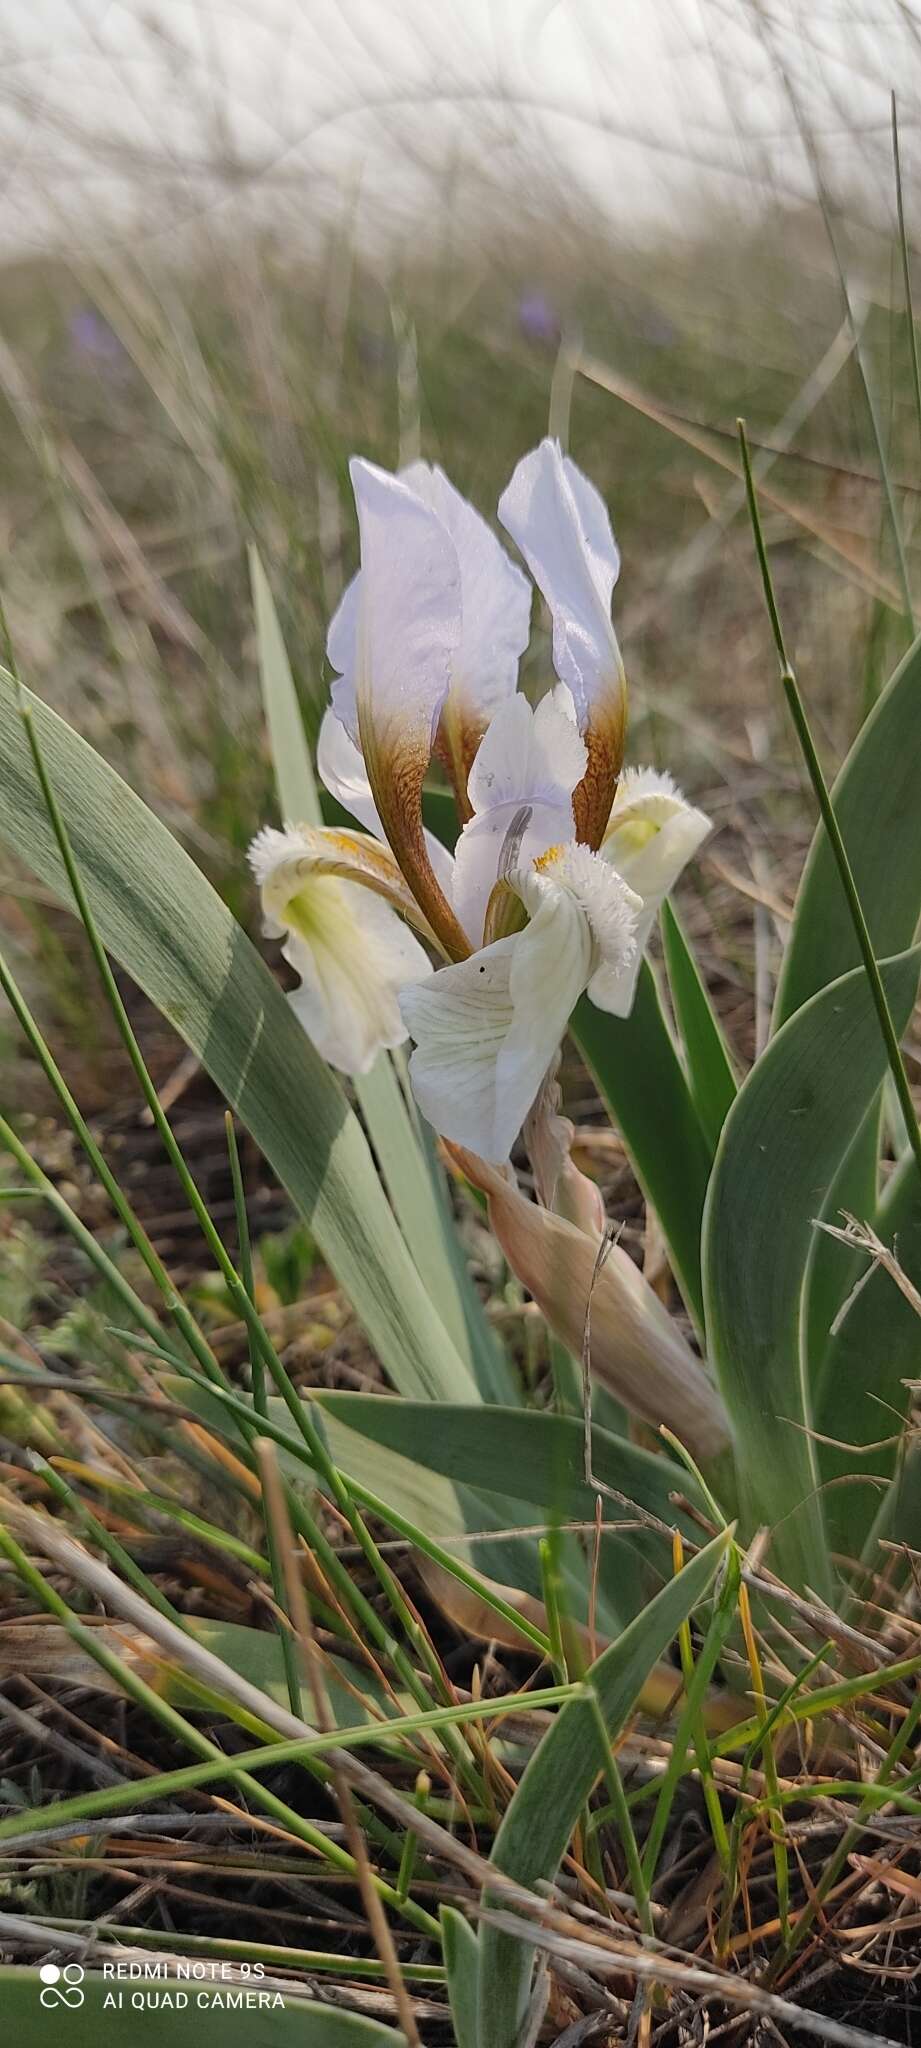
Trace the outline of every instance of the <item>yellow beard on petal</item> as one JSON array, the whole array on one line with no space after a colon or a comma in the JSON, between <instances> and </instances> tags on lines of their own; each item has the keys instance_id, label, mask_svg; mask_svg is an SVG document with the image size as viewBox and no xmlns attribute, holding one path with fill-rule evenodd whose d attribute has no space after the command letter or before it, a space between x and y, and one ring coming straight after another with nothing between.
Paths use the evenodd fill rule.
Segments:
<instances>
[{"instance_id":1,"label":"yellow beard on petal","mask_svg":"<svg viewBox=\"0 0 921 2048\"><path fill-rule=\"evenodd\" d=\"M533 863L535 870L542 873L555 865L565 850L561 842L548 848L541 854L536 856Z\"/></svg>"}]
</instances>

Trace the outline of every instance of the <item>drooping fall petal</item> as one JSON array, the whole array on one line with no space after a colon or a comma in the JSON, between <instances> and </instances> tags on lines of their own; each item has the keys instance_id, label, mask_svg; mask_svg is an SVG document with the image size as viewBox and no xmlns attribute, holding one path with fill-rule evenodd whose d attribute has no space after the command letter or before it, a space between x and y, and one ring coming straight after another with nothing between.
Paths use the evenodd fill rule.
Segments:
<instances>
[{"instance_id":1,"label":"drooping fall petal","mask_svg":"<svg viewBox=\"0 0 921 2048\"><path fill-rule=\"evenodd\" d=\"M402 999L403 1017L416 1046L409 1065L413 1090L424 1113L438 1133L472 1145L487 1159L505 1160L556 1050L589 972L591 937L576 905L561 892L549 892L524 932L498 940L461 964L438 970L428 986L406 989Z\"/></svg>"},{"instance_id":2,"label":"drooping fall petal","mask_svg":"<svg viewBox=\"0 0 921 2048\"><path fill-rule=\"evenodd\" d=\"M591 985L588 993L597 1006L619 1017L630 1014L642 955L661 904L712 828L708 817L685 800L669 775L652 770L626 770L618 790L601 849L601 858L612 866L641 900L636 929L637 951L621 973L606 975Z\"/></svg>"},{"instance_id":3,"label":"drooping fall petal","mask_svg":"<svg viewBox=\"0 0 921 2048\"><path fill-rule=\"evenodd\" d=\"M462 1173L487 1196L490 1224L513 1271L537 1303L553 1331L578 1359L584 1352L587 1316L591 1370L632 1413L655 1426L665 1423L698 1460L708 1461L728 1442L728 1426L720 1395L675 1325L669 1313L627 1254L614 1244L599 1265L599 1239L526 1199L501 1171L454 1144L449 1152Z\"/></svg>"},{"instance_id":4,"label":"drooping fall petal","mask_svg":"<svg viewBox=\"0 0 921 2048\"><path fill-rule=\"evenodd\" d=\"M426 952L404 923L394 904L419 916L389 850L364 835L315 828L265 829L253 843L249 857L260 888L267 934L284 939L283 954L301 976L300 986L291 993L291 1002L314 1045L331 1064L351 1075L367 1072L381 1049L401 1044L406 1036L397 996L408 984L431 978L432 970Z\"/></svg>"},{"instance_id":5,"label":"drooping fall petal","mask_svg":"<svg viewBox=\"0 0 921 2048\"><path fill-rule=\"evenodd\" d=\"M610 810L623 757L626 726L626 687L623 666L611 616L611 600L621 561L605 507L599 494L555 441L547 439L519 463L499 503L499 518L519 547L551 611L554 668L572 692L579 727L587 746L587 766L573 797L577 837L594 848L599 845Z\"/></svg>"},{"instance_id":6,"label":"drooping fall petal","mask_svg":"<svg viewBox=\"0 0 921 2048\"><path fill-rule=\"evenodd\" d=\"M474 1147L486 1159L503 1160L509 1151L554 1058L578 997L604 962L619 970L633 952L633 921L639 904L617 874L586 848L573 844L552 850L527 871L518 871L512 882L531 918L525 929L492 943L459 965L439 970L426 987L405 992L402 1012L417 1046L409 1066L412 1085L422 1110L439 1133Z\"/></svg>"}]
</instances>

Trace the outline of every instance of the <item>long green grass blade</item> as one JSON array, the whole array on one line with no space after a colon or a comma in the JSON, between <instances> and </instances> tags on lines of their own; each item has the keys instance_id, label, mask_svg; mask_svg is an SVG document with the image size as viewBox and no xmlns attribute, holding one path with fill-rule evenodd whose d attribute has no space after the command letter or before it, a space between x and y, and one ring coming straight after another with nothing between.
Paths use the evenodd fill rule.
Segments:
<instances>
[{"instance_id":1,"label":"long green grass blade","mask_svg":"<svg viewBox=\"0 0 921 2048\"><path fill-rule=\"evenodd\" d=\"M686 1059L691 1095L704 1131L715 1152L725 1119L737 1093L737 1082L727 1045L685 932L674 908L667 899L661 913L662 938L670 991Z\"/></svg>"}]
</instances>

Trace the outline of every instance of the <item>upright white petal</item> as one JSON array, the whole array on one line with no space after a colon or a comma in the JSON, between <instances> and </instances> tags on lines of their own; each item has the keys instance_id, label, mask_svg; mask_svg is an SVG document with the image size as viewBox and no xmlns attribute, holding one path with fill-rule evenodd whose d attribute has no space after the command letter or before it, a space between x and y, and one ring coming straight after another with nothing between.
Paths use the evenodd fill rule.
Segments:
<instances>
[{"instance_id":1,"label":"upright white petal","mask_svg":"<svg viewBox=\"0 0 921 2048\"><path fill-rule=\"evenodd\" d=\"M328 708L321 723L317 749L317 770L324 787L343 807L380 841L386 843L386 837L375 805L362 754L332 708ZM444 894L450 900L453 889L454 858L452 854L433 834L426 830L425 841L433 871Z\"/></svg>"},{"instance_id":2,"label":"upright white petal","mask_svg":"<svg viewBox=\"0 0 921 2048\"><path fill-rule=\"evenodd\" d=\"M569 841L573 835L572 793L584 771L587 753L575 725L571 694L560 685L533 710L524 696L514 695L498 710L481 742L469 777L468 792L474 811L457 844L453 905L472 943L481 943L486 908L496 878L529 868L549 847Z\"/></svg>"},{"instance_id":3,"label":"upright white petal","mask_svg":"<svg viewBox=\"0 0 921 2048\"><path fill-rule=\"evenodd\" d=\"M361 575L360 569L346 586L328 628L326 650L330 664L337 673L331 691L332 702L335 713L356 746L358 732L356 694Z\"/></svg>"},{"instance_id":4,"label":"upright white petal","mask_svg":"<svg viewBox=\"0 0 921 2048\"><path fill-rule=\"evenodd\" d=\"M603 676L619 669L619 656L611 616L612 593L621 563L606 510L599 494L554 441L547 439L519 462L499 503L499 518L520 549L550 609L552 618L554 667L572 692L580 729L584 729Z\"/></svg>"},{"instance_id":5,"label":"upright white petal","mask_svg":"<svg viewBox=\"0 0 921 2048\"><path fill-rule=\"evenodd\" d=\"M579 836L597 845L608 813L622 757L626 715L626 694L622 663L611 617L611 601L621 562L601 496L553 440L547 439L519 463L498 505L500 520L518 545L551 611L554 668L573 693L579 727L588 740L589 760L584 783L575 801Z\"/></svg>"},{"instance_id":6,"label":"upright white petal","mask_svg":"<svg viewBox=\"0 0 921 2048\"><path fill-rule=\"evenodd\" d=\"M384 840L385 836L371 790L362 754L333 706L327 708L321 723L317 747L317 772L325 788L347 811L380 840Z\"/></svg>"},{"instance_id":7,"label":"upright white petal","mask_svg":"<svg viewBox=\"0 0 921 2048\"><path fill-rule=\"evenodd\" d=\"M401 478L438 515L454 542L460 568L462 621L460 640L452 659L449 705L463 732L481 732L497 709L516 689L519 659L529 640L532 593L529 585L482 516L454 487L440 467L417 462L400 472Z\"/></svg>"},{"instance_id":8,"label":"upright white petal","mask_svg":"<svg viewBox=\"0 0 921 2048\"><path fill-rule=\"evenodd\" d=\"M712 828L708 817L685 800L668 774L646 769L626 771L619 787L601 850L601 856L643 901L636 927L637 949L628 970L608 983L606 999L589 990L600 1007L626 1017L632 1006L641 959L661 904Z\"/></svg>"},{"instance_id":9,"label":"upright white petal","mask_svg":"<svg viewBox=\"0 0 921 2048\"><path fill-rule=\"evenodd\" d=\"M451 677L452 659L461 639L461 579L456 547L441 518L404 482L362 459L349 465L361 534L361 571L342 601L331 628L328 652L343 673L333 692L334 707L363 756L376 810L388 840L433 929L450 953L463 955L467 944L433 872L423 833L421 814L422 784Z\"/></svg>"},{"instance_id":10,"label":"upright white petal","mask_svg":"<svg viewBox=\"0 0 921 2048\"><path fill-rule=\"evenodd\" d=\"M578 732L571 691L558 685L533 709L526 698L516 694L497 712L480 744L469 778L469 794L476 814L499 806L532 798L551 802L568 801L586 766L586 748Z\"/></svg>"},{"instance_id":11,"label":"upright white petal","mask_svg":"<svg viewBox=\"0 0 921 2048\"><path fill-rule=\"evenodd\" d=\"M405 990L400 1007L416 1048L410 1063L411 1081L420 1107L438 1132L494 1161L505 1160L553 1058L590 970L592 943L586 920L570 893L547 888L524 932L497 941L461 964L439 970L427 985Z\"/></svg>"},{"instance_id":12,"label":"upright white petal","mask_svg":"<svg viewBox=\"0 0 921 2048\"><path fill-rule=\"evenodd\" d=\"M350 836L297 828L279 832L268 828L257 836L249 855L260 888L268 935L284 938L283 953L302 979L290 999L307 1033L324 1059L351 1075L367 1072L381 1048L400 1045L406 1036L397 996L406 985L432 977L432 970L425 951L374 883L349 879ZM369 841L368 867L372 877L391 857ZM361 849L354 849L354 872L361 872ZM329 871L338 843L339 872Z\"/></svg>"},{"instance_id":13,"label":"upright white petal","mask_svg":"<svg viewBox=\"0 0 921 2048\"><path fill-rule=\"evenodd\" d=\"M362 748L373 781L368 740L360 729L365 726L373 737L373 749L402 754L410 743L422 747L427 761L451 675L452 660L461 638L461 581L457 550L441 519L402 480L360 458L352 458L350 470L358 517L361 547L360 582L349 586L331 627L330 659L353 652L357 729L350 735Z\"/></svg>"}]
</instances>

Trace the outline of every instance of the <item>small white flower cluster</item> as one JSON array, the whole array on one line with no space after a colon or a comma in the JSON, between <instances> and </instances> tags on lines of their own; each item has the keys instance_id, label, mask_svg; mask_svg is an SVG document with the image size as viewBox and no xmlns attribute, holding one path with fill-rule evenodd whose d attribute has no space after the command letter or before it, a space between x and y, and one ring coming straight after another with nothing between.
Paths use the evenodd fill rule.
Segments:
<instances>
[{"instance_id":1,"label":"small white flower cluster","mask_svg":"<svg viewBox=\"0 0 921 2048\"><path fill-rule=\"evenodd\" d=\"M556 685L534 709L518 691L518 663L529 640L532 588L485 521L438 470L418 462L395 476L357 458L350 465L361 539L361 564L330 625L327 650L337 677L320 736L317 767L324 785L364 830L295 827L259 833L250 853L269 929L302 977L292 999L310 1037L329 1061L352 1075L368 1070L381 1048L415 1040L410 1072L417 1100L437 1131L491 1161L506 1159L583 993L615 1016L629 1014L644 946L662 900L709 830L707 818L685 802L668 774L622 769L627 690L610 608L620 559L599 493L550 439L520 462L497 508L550 610ZM422 827L422 786L434 752L454 788L462 827L453 856Z\"/></svg>"}]
</instances>

